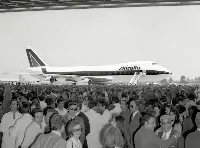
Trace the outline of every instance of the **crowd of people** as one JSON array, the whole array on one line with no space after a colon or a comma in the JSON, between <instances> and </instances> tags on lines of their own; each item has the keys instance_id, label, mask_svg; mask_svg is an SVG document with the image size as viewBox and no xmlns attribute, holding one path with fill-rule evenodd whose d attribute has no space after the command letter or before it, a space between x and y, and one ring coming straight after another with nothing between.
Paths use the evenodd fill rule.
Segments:
<instances>
[{"instance_id":1,"label":"crowd of people","mask_svg":"<svg viewBox=\"0 0 200 148\"><path fill-rule=\"evenodd\" d=\"M20 85L2 84L0 87L0 138L1 148L173 148L200 148L200 107L199 86L151 85L139 85L135 86L119 85L105 85L73 86L63 85L59 86L51 85Z\"/></svg>"}]
</instances>

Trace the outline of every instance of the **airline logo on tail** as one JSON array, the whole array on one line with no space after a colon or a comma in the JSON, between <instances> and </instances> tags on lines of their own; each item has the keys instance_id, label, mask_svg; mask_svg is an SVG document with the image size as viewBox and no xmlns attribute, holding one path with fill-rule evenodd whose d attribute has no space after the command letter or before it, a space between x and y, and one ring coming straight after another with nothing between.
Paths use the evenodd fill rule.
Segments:
<instances>
[{"instance_id":1,"label":"airline logo on tail","mask_svg":"<svg viewBox=\"0 0 200 148\"><path fill-rule=\"evenodd\" d=\"M26 49L27 54L30 66L31 67L35 67L46 66L46 65L34 52L30 49Z\"/></svg>"}]
</instances>

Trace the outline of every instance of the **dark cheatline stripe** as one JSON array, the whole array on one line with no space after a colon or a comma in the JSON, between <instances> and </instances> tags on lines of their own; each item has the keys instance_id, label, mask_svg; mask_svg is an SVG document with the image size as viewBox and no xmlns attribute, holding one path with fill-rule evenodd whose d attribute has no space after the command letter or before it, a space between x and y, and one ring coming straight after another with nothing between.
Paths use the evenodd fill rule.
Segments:
<instances>
[{"instance_id":1,"label":"dark cheatline stripe","mask_svg":"<svg viewBox=\"0 0 200 148\"><path fill-rule=\"evenodd\" d=\"M31 59L30 54L34 57L37 62L37 64L38 62L40 66L46 66L39 58L31 49L26 49L27 54L29 61L30 67L37 67L37 65L33 65L35 64L31 62Z\"/></svg>"},{"instance_id":2,"label":"dark cheatline stripe","mask_svg":"<svg viewBox=\"0 0 200 148\"><path fill-rule=\"evenodd\" d=\"M119 71L85 71L69 72L48 72L47 73L46 68L41 68L43 73L46 74L51 74L66 75L74 75L89 76L101 76L116 75L134 75L136 71L137 72L142 72L142 70L135 70ZM146 75L154 75L165 74L169 74L168 72L162 71L150 70L146 70Z\"/></svg>"}]
</instances>

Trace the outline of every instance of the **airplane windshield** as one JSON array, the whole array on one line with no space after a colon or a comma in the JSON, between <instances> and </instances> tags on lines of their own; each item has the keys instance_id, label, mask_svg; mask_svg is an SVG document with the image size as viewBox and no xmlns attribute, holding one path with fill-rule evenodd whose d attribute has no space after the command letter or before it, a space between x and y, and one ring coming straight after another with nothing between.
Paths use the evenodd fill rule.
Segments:
<instances>
[{"instance_id":1,"label":"airplane windshield","mask_svg":"<svg viewBox=\"0 0 200 148\"><path fill-rule=\"evenodd\" d=\"M157 63L152 63L152 65L157 65Z\"/></svg>"}]
</instances>

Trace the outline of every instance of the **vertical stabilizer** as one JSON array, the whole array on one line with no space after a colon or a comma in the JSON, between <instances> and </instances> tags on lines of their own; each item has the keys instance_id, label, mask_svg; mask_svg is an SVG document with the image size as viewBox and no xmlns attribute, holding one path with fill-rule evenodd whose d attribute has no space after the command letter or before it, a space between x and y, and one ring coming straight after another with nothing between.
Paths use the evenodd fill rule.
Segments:
<instances>
[{"instance_id":1,"label":"vertical stabilizer","mask_svg":"<svg viewBox=\"0 0 200 148\"><path fill-rule=\"evenodd\" d=\"M26 51L30 66L31 67L35 67L48 66L40 59L42 58L38 58L40 57L34 52L32 50L29 46L27 49L26 47Z\"/></svg>"}]
</instances>

